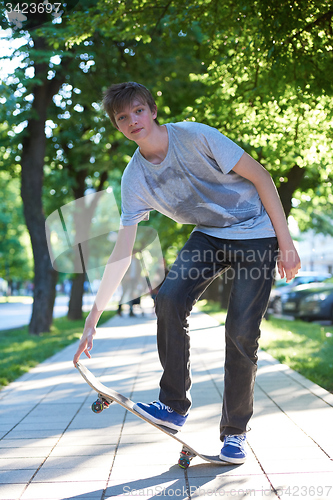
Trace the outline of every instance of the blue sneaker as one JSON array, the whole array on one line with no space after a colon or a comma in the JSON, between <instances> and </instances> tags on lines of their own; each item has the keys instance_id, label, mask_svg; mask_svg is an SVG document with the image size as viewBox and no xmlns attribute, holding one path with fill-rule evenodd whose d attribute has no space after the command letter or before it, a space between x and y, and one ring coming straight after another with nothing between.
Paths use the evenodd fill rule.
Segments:
<instances>
[{"instance_id":1,"label":"blue sneaker","mask_svg":"<svg viewBox=\"0 0 333 500\"><path fill-rule=\"evenodd\" d=\"M245 462L247 455L245 447L246 443L246 434L242 434L238 435L234 435L224 436L223 446L221 450L219 457L222 461L234 464L241 464Z\"/></svg>"},{"instance_id":2,"label":"blue sneaker","mask_svg":"<svg viewBox=\"0 0 333 500\"><path fill-rule=\"evenodd\" d=\"M134 405L134 409L139 413L147 418L155 424L162 425L169 428L174 430L179 431L186 421L188 415L184 416L179 414L169 407L159 401L155 401L149 404L142 403L138 403Z\"/></svg>"}]
</instances>

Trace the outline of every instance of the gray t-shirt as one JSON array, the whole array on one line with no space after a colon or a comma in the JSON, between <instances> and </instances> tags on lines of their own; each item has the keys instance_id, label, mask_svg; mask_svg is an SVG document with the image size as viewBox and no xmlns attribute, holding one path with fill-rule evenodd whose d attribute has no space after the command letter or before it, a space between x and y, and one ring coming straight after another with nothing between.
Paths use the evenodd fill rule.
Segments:
<instances>
[{"instance_id":1,"label":"gray t-shirt","mask_svg":"<svg viewBox=\"0 0 333 500\"><path fill-rule=\"evenodd\" d=\"M161 163L157 165L151 163L142 156L138 148L124 171L122 179L122 212L121 221L124 226L129 226L148 219L150 210L156 210L179 223L196 225L195 229L215 237L230 239L252 239L276 236L271 221L263 206L255 186L249 181L232 171L245 151L213 127L194 122L167 123L169 142L167 155Z\"/></svg>"}]
</instances>

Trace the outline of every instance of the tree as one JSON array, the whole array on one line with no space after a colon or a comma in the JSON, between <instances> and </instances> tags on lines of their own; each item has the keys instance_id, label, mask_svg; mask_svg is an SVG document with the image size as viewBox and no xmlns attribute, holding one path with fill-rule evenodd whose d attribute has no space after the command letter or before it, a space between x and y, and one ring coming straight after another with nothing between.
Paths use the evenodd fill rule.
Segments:
<instances>
[{"instance_id":1,"label":"tree","mask_svg":"<svg viewBox=\"0 0 333 500\"><path fill-rule=\"evenodd\" d=\"M281 2L273 6L271 2L240 3L220 6L219 30L207 29L211 37L210 63L206 75L192 75L193 80L199 80L206 84L207 90L195 103L182 113L182 118L199 120L216 127L241 145L270 171L277 185L286 214L290 213L294 197L300 197L300 191L313 190L323 193L330 191L332 180L332 151L330 147L332 124L332 84L328 70L332 62L332 13L327 2L304 2L301 9L299 2ZM326 75L318 75L318 63ZM224 21L220 15L225 12Z\"/></svg>"},{"instance_id":2,"label":"tree","mask_svg":"<svg viewBox=\"0 0 333 500\"><path fill-rule=\"evenodd\" d=\"M9 172L0 172L0 239L1 243L0 252L0 277L6 280L12 289L13 282L21 283L32 278L32 260L27 243L27 233L23 218L22 205L20 201L19 194L20 189L18 179L11 179Z\"/></svg>"},{"instance_id":3,"label":"tree","mask_svg":"<svg viewBox=\"0 0 333 500\"><path fill-rule=\"evenodd\" d=\"M24 62L35 69L34 79L29 79L21 70L20 83L12 81L11 94L19 92L21 103L16 120L26 121L22 143L22 186L27 222L34 246L37 246L44 217L42 203L38 201L33 211L31 194L40 198L45 152L45 126L53 96L57 95L64 84L70 84L73 72L69 73L68 67L76 54L88 58L75 61L82 66L98 81L100 76L112 75L114 80L140 79L156 92L163 118L199 119L224 131L268 167L277 182L287 214L298 188L310 189L309 185L327 190L332 178L327 166L330 158L319 146L314 152L306 126L310 119L312 133L322 142L329 143L329 129L321 135L316 113L331 121L331 82L329 70L331 64L332 28L331 8L325 1L289 2L285 0L274 6L265 0L258 0L250 4L242 0L221 2L211 1L132 1L100 0L90 9L87 1L72 5L71 13L64 13L58 25L45 22L35 29L37 20L29 17L31 37L25 49L28 54ZM125 163L123 149L111 150L118 138L112 133L112 140L105 142L108 132L102 132L100 141L111 146L104 156L111 156L120 172ZM97 47L112 49L96 73ZM40 268L46 248L42 245L35 261ZM41 273L36 272L36 279L49 275L46 264ZM56 54L61 62L55 65L51 60ZM312 169L307 166L310 158L317 168ZM32 190L29 169L36 186ZM52 293L48 293L48 304L52 304ZM6 116L7 123L13 123L12 117ZM45 307L38 298L38 309ZM12 98L8 96L7 103L12 107ZM48 287L53 288L54 282L50 278ZM92 133L86 130L86 138Z\"/></svg>"},{"instance_id":4,"label":"tree","mask_svg":"<svg viewBox=\"0 0 333 500\"><path fill-rule=\"evenodd\" d=\"M121 161L120 173L125 165L121 154L117 159L119 132L105 133L105 128L94 124L96 118L105 124L101 116L99 103L102 89L107 87L116 67L117 79L143 78L145 74L150 74L158 96L162 96L164 89L170 96L170 106L181 108L183 99L186 103L196 91L186 93L180 78L186 74L186 68L177 69L178 62L173 52L179 40L164 43L157 38L149 51L144 51L142 43L134 38L119 42L117 29L110 38L102 39L98 32L81 44L75 54L64 51L65 29L58 31L56 41L50 27L45 25L42 30L30 32L30 46L25 62L34 67L34 77L30 81L20 73L19 80L12 83L12 90L21 85L20 103L16 103L20 118L27 117L27 125L22 134L22 198L24 202L26 219L34 250L36 270L34 311L42 311L44 319L33 313L30 329L33 333L48 330L51 320L54 297L55 275L49 264L46 242L42 235L45 218L41 193L45 170L45 157L49 157L51 169L47 168L46 172L55 179L54 170L61 169L68 173L66 178L75 197L83 196L86 188L92 188L92 174L98 170L92 163L98 162L100 181L98 189L102 188L106 180L106 170L100 170L102 165L110 162L110 152L115 165L119 169L119 157ZM186 54L192 40L187 38L181 52L190 65L190 69L199 69L199 62ZM67 94L69 87L71 96L60 103L62 113L56 112L55 96L60 97ZM167 80L172 79L180 86L176 97L172 88L167 92ZM47 141L45 130L48 121L54 129ZM110 134L103 148L98 147L99 138ZM156 83L156 69L160 70L159 77L166 73L165 79ZM170 113L170 107L161 105L161 112ZM82 291L83 280L81 276L76 278ZM106 45L110 59L105 62L105 51ZM31 105L22 104L29 98ZM79 99L75 99L77 90L80 94ZM60 63L55 62L57 52ZM83 92L89 82L88 92ZM153 60L151 51L156 56ZM74 302L79 304L80 298Z\"/></svg>"}]
</instances>

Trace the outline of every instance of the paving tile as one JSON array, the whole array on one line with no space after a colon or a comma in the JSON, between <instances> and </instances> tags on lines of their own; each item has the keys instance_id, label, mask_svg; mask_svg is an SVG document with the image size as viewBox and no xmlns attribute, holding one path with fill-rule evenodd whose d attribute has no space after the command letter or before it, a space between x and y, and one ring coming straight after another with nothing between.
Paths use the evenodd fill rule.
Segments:
<instances>
[{"instance_id":1,"label":"paving tile","mask_svg":"<svg viewBox=\"0 0 333 500\"><path fill-rule=\"evenodd\" d=\"M16 470L10 470L0 471L0 483L3 484L8 484L13 483L11 484L21 483L25 484L26 483L30 480L34 473L35 472L30 469L20 469Z\"/></svg>"},{"instance_id":2,"label":"paving tile","mask_svg":"<svg viewBox=\"0 0 333 500\"><path fill-rule=\"evenodd\" d=\"M221 474L214 477L210 476L204 477L203 475L189 481L189 488L191 496L191 499L200 498L225 498L229 499L234 498L238 500L246 498L258 498L278 499L272 490L269 482L264 475L254 476L232 476Z\"/></svg>"},{"instance_id":3,"label":"paving tile","mask_svg":"<svg viewBox=\"0 0 333 500\"><path fill-rule=\"evenodd\" d=\"M80 468L84 469L91 468L105 468L109 470L113 463L113 454L109 453L102 453L97 455L81 455L61 457L53 456L48 457L46 461L43 464L42 470L51 469L66 469L68 470Z\"/></svg>"},{"instance_id":4,"label":"paving tile","mask_svg":"<svg viewBox=\"0 0 333 500\"><path fill-rule=\"evenodd\" d=\"M83 481L85 482L104 481L105 485L109 477L110 467L88 467L80 468L82 467L60 468L41 468L33 479L33 483L46 483L79 482Z\"/></svg>"},{"instance_id":5,"label":"paving tile","mask_svg":"<svg viewBox=\"0 0 333 500\"><path fill-rule=\"evenodd\" d=\"M68 482L40 483L31 483L19 500L63 500L72 498L86 500L100 500L102 496L105 485L105 481L86 481L88 482L80 481L77 482L73 481Z\"/></svg>"},{"instance_id":6,"label":"paving tile","mask_svg":"<svg viewBox=\"0 0 333 500\"><path fill-rule=\"evenodd\" d=\"M267 459L261 460L261 464L266 474L279 473L295 473L293 474L320 472L331 472L333 477L333 462L327 457L323 459L289 459L287 458L282 460L280 459Z\"/></svg>"},{"instance_id":7,"label":"paving tile","mask_svg":"<svg viewBox=\"0 0 333 500\"><path fill-rule=\"evenodd\" d=\"M37 470L41 463L43 459L36 458L0 458L0 471L12 470L25 469ZM2 457L1 450L0 455Z\"/></svg>"},{"instance_id":8,"label":"paving tile","mask_svg":"<svg viewBox=\"0 0 333 500\"><path fill-rule=\"evenodd\" d=\"M184 477L177 479L168 478L168 475L161 474L156 477L149 477L142 479L123 481L116 481L110 480L106 492L105 498L119 497L140 498L148 499L153 498L188 498L186 482Z\"/></svg>"},{"instance_id":9,"label":"paving tile","mask_svg":"<svg viewBox=\"0 0 333 500\"><path fill-rule=\"evenodd\" d=\"M98 435L90 435L90 431L88 429L85 436L78 437L70 435L64 435L59 442L59 446L74 446L82 444L93 446L100 445L107 445L111 446L117 444L119 439L119 435L115 433L106 434L102 433Z\"/></svg>"},{"instance_id":10,"label":"paving tile","mask_svg":"<svg viewBox=\"0 0 333 500\"><path fill-rule=\"evenodd\" d=\"M310 446L290 446L290 443L286 442L285 441L284 446L270 446L263 448L255 447L255 452L256 456L261 463L265 463L264 460L268 460L270 459L282 461L285 460L311 460L326 459L325 453L319 447L314 444Z\"/></svg>"},{"instance_id":11,"label":"paving tile","mask_svg":"<svg viewBox=\"0 0 333 500\"><path fill-rule=\"evenodd\" d=\"M121 435L120 443L125 445L128 444L134 444L138 445L141 443L157 443L162 446L166 442L171 440L171 438L161 432L153 433L148 432L144 433L138 433L126 432L125 428Z\"/></svg>"},{"instance_id":12,"label":"paving tile","mask_svg":"<svg viewBox=\"0 0 333 500\"><path fill-rule=\"evenodd\" d=\"M27 418L30 421L34 419L39 419L47 422L50 418L55 419L59 422L67 421L71 419L76 413L80 408L81 405L78 403L69 403L63 406L58 404L41 403L31 412Z\"/></svg>"},{"instance_id":13,"label":"paving tile","mask_svg":"<svg viewBox=\"0 0 333 500\"><path fill-rule=\"evenodd\" d=\"M116 455L115 462L115 467L136 467L137 464L144 465L149 469L151 462L155 465L162 465L166 467L170 467L178 463L179 456L180 450L177 453L171 451L165 452L153 453L147 452L132 454L133 453Z\"/></svg>"},{"instance_id":14,"label":"paving tile","mask_svg":"<svg viewBox=\"0 0 333 500\"><path fill-rule=\"evenodd\" d=\"M159 485L161 480L178 479L184 479L184 470L177 465L173 464L172 465L156 464L153 460L148 466L140 461L135 464L130 466L122 461L122 465L115 463L112 469L110 479L112 481L122 481L126 484L131 481L138 480L146 481L150 484L157 482Z\"/></svg>"},{"instance_id":15,"label":"paving tile","mask_svg":"<svg viewBox=\"0 0 333 500\"><path fill-rule=\"evenodd\" d=\"M24 405L21 407L17 408L17 405L15 403L15 407L13 410L13 402L11 399L8 401L2 400L0 403L0 414L1 424L8 424L13 427L16 425L29 415L35 407L37 405L33 404L28 406Z\"/></svg>"},{"instance_id":16,"label":"paving tile","mask_svg":"<svg viewBox=\"0 0 333 500\"><path fill-rule=\"evenodd\" d=\"M41 432L44 431L52 431L59 434L60 432L60 434L64 431L66 427L53 420L48 420L50 421L41 422L38 424L38 428ZM15 427L16 432L17 431L33 431L37 428L36 427L35 423L29 422L31 423L28 423L24 420L19 424Z\"/></svg>"},{"instance_id":17,"label":"paving tile","mask_svg":"<svg viewBox=\"0 0 333 500\"><path fill-rule=\"evenodd\" d=\"M59 439L62 433L61 432L57 432L53 430L48 430L36 428L34 430L33 428L24 430L20 430L18 426L14 430L7 434L4 440L27 440L25 439L34 440L40 440L45 438L49 438L57 440Z\"/></svg>"},{"instance_id":18,"label":"paving tile","mask_svg":"<svg viewBox=\"0 0 333 500\"><path fill-rule=\"evenodd\" d=\"M43 459L47 457L51 451L51 447L37 447L24 448L20 447L10 448L1 448L1 458L18 458L16 459L25 458L39 458Z\"/></svg>"},{"instance_id":19,"label":"paving tile","mask_svg":"<svg viewBox=\"0 0 333 500\"><path fill-rule=\"evenodd\" d=\"M177 461L181 448L178 442L173 441L169 440L162 443L158 441L154 443L146 443L140 442L140 446L136 443L127 443L125 444L121 442L117 450L117 457L122 456L129 456L129 455L137 457L139 455L147 455L151 456L155 458L159 455L163 455L169 454L173 456Z\"/></svg>"},{"instance_id":20,"label":"paving tile","mask_svg":"<svg viewBox=\"0 0 333 500\"><path fill-rule=\"evenodd\" d=\"M89 445L83 443L80 445L74 445L65 446L57 445L48 456L52 457L82 457L97 456L114 455L115 449L115 445Z\"/></svg>"},{"instance_id":21,"label":"paving tile","mask_svg":"<svg viewBox=\"0 0 333 500\"><path fill-rule=\"evenodd\" d=\"M5 484L0 484L0 496L1 500L15 500L20 497L21 494L24 490L26 486L25 484L11 484L7 483Z\"/></svg>"},{"instance_id":22,"label":"paving tile","mask_svg":"<svg viewBox=\"0 0 333 500\"><path fill-rule=\"evenodd\" d=\"M324 499L329 500L333 499L333 476L331 472L322 473L324 472L309 472L305 474L303 473L298 474L288 473L283 474L273 473L268 474L268 478L281 498L286 498L291 499L302 498L320 500Z\"/></svg>"},{"instance_id":23,"label":"paving tile","mask_svg":"<svg viewBox=\"0 0 333 500\"><path fill-rule=\"evenodd\" d=\"M181 444L116 405L98 415L90 410L96 396L71 364L76 343L36 367L0 393L0 473L12 483L0 485L0 500L64 500L69 498L92 500L122 496L146 498L169 496L180 498L210 498L214 496L229 498L277 498L268 481L276 488L294 486L317 486L317 491L307 489L308 498L320 497L319 486L328 485L332 477L333 434L329 432L333 415L333 396L284 365L280 364L266 353L260 350L258 373L255 389L255 412L250 424L252 430L248 434L250 448L248 461L240 466L210 465L195 457L186 473L177 464ZM156 349L156 319L117 317L110 321L111 328L100 328L94 343L94 358L83 362L107 385L136 401L151 401L158 397L158 383L162 373ZM213 318L194 312L191 317L192 333L191 337L193 384L192 392L193 404L188 422L179 437L200 451L216 454L220 451L219 426L223 388L224 330ZM14 411L12 405L19 395L22 405ZM21 497L22 490L40 466L38 472ZM321 422L315 428L312 422Z\"/></svg>"},{"instance_id":24,"label":"paving tile","mask_svg":"<svg viewBox=\"0 0 333 500\"><path fill-rule=\"evenodd\" d=\"M9 431L14 427L12 422L3 423L1 419L0 428L0 433L5 433Z\"/></svg>"},{"instance_id":25,"label":"paving tile","mask_svg":"<svg viewBox=\"0 0 333 500\"><path fill-rule=\"evenodd\" d=\"M204 462L198 457L192 460L191 465L188 469L187 472L189 478L208 477L214 477L218 475L239 476L259 476L263 474L262 470L259 464L255 458L250 454L250 455L245 463L240 465L227 465L223 464L219 465L212 464L208 464Z\"/></svg>"},{"instance_id":26,"label":"paving tile","mask_svg":"<svg viewBox=\"0 0 333 500\"><path fill-rule=\"evenodd\" d=\"M42 447L50 447L50 449L59 441L59 437L45 438L37 439L39 438L10 439L10 436L9 436L0 441L0 448L17 448L19 447L23 448Z\"/></svg>"}]
</instances>

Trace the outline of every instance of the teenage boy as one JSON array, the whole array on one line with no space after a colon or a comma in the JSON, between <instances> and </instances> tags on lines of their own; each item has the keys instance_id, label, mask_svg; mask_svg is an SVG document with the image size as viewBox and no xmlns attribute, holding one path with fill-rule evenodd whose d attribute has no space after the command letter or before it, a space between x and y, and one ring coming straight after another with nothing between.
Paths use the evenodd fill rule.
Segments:
<instances>
[{"instance_id":1,"label":"teenage boy","mask_svg":"<svg viewBox=\"0 0 333 500\"><path fill-rule=\"evenodd\" d=\"M83 351L89 358L98 320L108 301L119 284L130 263L137 225L141 220L148 220L150 210L156 210L181 223L196 224L195 228L173 265L156 298L157 338L159 357L164 371L161 379L159 400L149 404L137 403L136 410L159 424L178 430L185 424L191 403L190 394L189 331L187 319L193 306L210 283L228 268L232 268L234 276L225 327L226 347L224 390L220 435L223 445L220 456L221 460L236 464L245 462L247 425L253 411L253 395L261 321L267 307L276 261L280 275L290 281L300 269L300 260L289 233L285 217L277 191L269 173L237 145L215 129L203 124L192 122L171 123L160 126L157 120L157 108L151 93L143 86L133 81L111 86L105 93L104 106L114 126L138 146L122 177L122 207L121 226L115 248L110 257L94 304L86 322L79 346L74 358L75 364Z\"/></svg>"}]
</instances>

